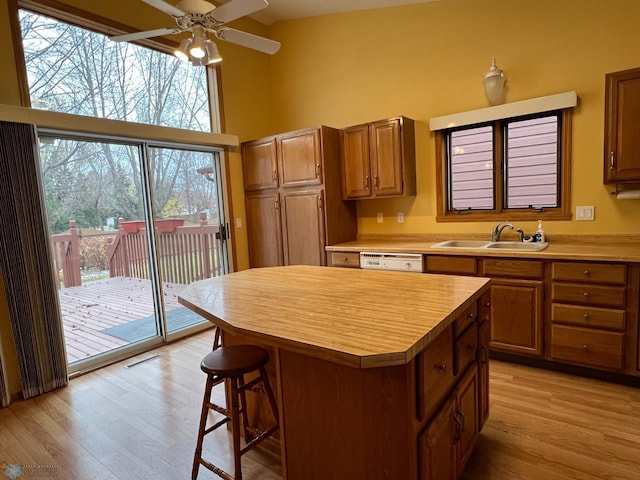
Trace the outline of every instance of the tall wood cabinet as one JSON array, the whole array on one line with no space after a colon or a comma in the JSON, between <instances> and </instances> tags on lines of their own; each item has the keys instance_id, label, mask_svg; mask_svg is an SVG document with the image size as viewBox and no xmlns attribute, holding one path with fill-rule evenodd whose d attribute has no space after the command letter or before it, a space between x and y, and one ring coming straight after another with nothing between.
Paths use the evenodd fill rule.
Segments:
<instances>
[{"instance_id":1,"label":"tall wood cabinet","mask_svg":"<svg viewBox=\"0 0 640 480\"><path fill-rule=\"evenodd\" d=\"M397 117L343 129L343 194L345 199L357 199L415 195L416 191L415 168L415 130L414 121L405 117Z\"/></svg>"},{"instance_id":2,"label":"tall wood cabinet","mask_svg":"<svg viewBox=\"0 0 640 480\"><path fill-rule=\"evenodd\" d=\"M605 115L605 144L604 183L615 183L640 182L640 123L638 119L640 115L640 68L606 74Z\"/></svg>"},{"instance_id":3,"label":"tall wood cabinet","mask_svg":"<svg viewBox=\"0 0 640 480\"><path fill-rule=\"evenodd\" d=\"M298 264L326 265L325 245L354 240L356 236L356 206L342 200L340 177L340 134L338 130L323 126L263 138L243 143L241 147L243 164L250 267L261 267Z\"/></svg>"}]
</instances>

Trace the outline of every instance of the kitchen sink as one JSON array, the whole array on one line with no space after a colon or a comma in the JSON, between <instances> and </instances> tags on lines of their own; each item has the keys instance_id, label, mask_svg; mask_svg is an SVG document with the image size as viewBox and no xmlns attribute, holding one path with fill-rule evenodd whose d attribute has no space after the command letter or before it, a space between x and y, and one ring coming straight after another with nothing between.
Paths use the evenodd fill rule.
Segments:
<instances>
[{"instance_id":1,"label":"kitchen sink","mask_svg":"<svg viewBox=\"0 0 640 480\"><path fill-rule=\"evenodd\" d=\"M512 242L504 241L506 242L491 242L484 248L491 249L509 250L528 251L539 251L544 249L548 246L548 242L540 243L534 243Z\"/></svg>"},{"instance_id":2,"label":"kitchen sink","mask_svg":"<svg viewBox=\"0 0 640 480\"><path fill-rule=\"evenodd\" d=\"M468 249L483 248L490 244L491 242L484 241L480 240L449 240L434 245L430 248L459 248Z\"/></svg>"},{"instance_id":3,"label":"kitchen sink","mask_svg":"<svg viewBox=\"0 0 640 480\"><path fill-rule=\"evenodd\" d=\"M548 242L540 243L531 243L504 241L490 242L479 240L449 240L432 245L431 248L436 249L455 249L486 250L517 251L540 251L544 249L548 246Z\"/></svg>"}]
</instances>

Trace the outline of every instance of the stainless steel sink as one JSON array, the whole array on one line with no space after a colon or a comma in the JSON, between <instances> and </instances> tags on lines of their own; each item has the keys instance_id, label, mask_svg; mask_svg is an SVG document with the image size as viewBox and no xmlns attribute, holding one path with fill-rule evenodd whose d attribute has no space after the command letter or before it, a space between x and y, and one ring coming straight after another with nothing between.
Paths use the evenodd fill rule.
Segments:
<instances>
[{"instance_id":1,"label":"stainless steel sink","mask_svg":"<svg viewBox=\"0 0 640 480\"><path fill-rule=\"evenodd\" d=\"M505 241L503 242L491 242L484 248L491 249L509 250L528 251L539 251L544 249L548 246L548 242L540 243L534 243L512 242Z\"/></svg>"},{"instance_id":2,"label":"stainless steel sink","mask_svg":"<svg viewBox=\"0 0 640 480\"><path fill-rule=\"evenodd\" d=\"M432 248L456 248L469 249L484 248L492 242L483 241L469 240L449 240L432 245L431 249Z\"/></svg>"},{"instance_id":3,"label":"stainless steel sink","mask_svg":"<svg viewBox=\"0 0 640 480\"><path fill-rule=\"evenodd\" d=\"M436 249L457 249L480 250L485 250L489 249L493 250L510 251L540 251L544 249L548 246L548 242L540 243L531 243L504 241L492 242L477 240L449 240L432 245L431 248Z\"/></svg>"}]
</instances>

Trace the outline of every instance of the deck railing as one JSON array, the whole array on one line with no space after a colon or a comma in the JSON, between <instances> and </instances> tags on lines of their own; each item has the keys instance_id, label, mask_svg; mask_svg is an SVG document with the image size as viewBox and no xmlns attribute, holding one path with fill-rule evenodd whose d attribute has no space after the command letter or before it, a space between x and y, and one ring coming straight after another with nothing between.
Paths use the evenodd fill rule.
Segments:
<instances>
[{"instance_id":1,"label":"deck railing","mask_svg":"<svg viewBox=\"0 0 640 480\"><path fill-rule=\"evenodd\" d=\"M209 225L206 221L206 214L200 214L200 225L176 225L171 222L162 220L156 221L156 242L161 281L172 283L188 284L194 281L222 274L222 262L219 241L217 237L219 230L218 225ZM146 234L145 222L125 222L121 220L117 235L105 238L110 277L123 276L136 278L149 279L149 259ZM81 285L81 257L79 251L80 237L74 221L70 221L70 233L51 236L54 254L54 262L60 278L59 286L69 287Z\"/></svg>"}]
</instances>

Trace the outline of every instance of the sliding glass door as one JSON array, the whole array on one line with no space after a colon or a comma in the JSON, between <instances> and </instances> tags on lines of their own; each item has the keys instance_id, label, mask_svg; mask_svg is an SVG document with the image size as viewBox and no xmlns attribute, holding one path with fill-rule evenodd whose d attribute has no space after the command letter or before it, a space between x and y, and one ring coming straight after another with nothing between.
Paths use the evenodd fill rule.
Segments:
<instances>
[{"instance_id":1,"label":"sliding glass door","mask_svg":"<svg viewBox=\"0 0 640 480\"><path fill-rule=\"evenodd\" d=\"M172 145L158 145L111 138L95 138L40 131L40 155L45 199L61 305L68 359L71 371L84 369L165 341L170 336L182 335L207 325L202 319L177 303L181 288L194 281L227 273L225 221L220 178L220 151Z\"/></svg>"}]
</instances>

